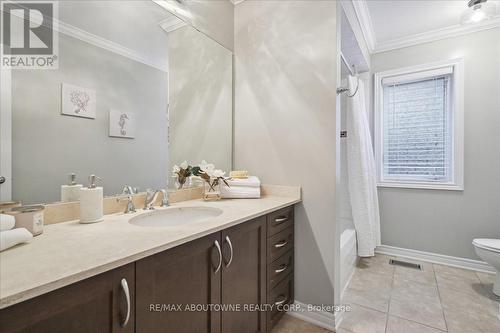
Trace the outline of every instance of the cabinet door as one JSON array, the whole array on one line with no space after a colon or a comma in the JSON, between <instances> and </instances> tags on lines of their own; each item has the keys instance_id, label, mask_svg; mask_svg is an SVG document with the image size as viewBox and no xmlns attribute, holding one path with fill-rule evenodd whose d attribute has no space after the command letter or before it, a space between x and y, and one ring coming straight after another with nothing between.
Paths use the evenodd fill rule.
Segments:
<instances>
[{"instance_id":1,"label":"cabinet door","mask_svg":"<svg viewBox=\"0 0 500 333\"><path fill-rule=\"evenodd\" d=\"M9 307L0 311L0 332L67 333L103 333L108 332L115 333L129 333L134 332L134 264L130 264L111 271L104 273ZM129 296L127 301L124 285L128 287ZM127 324L123 325L129 313ZM127 282L122 286L122 278Z\"/></svg>"},{"instance_id":2,"label":"cabinet door","mask_svg":"<svg viewBox=\"0 0 500 333\"><path fill-rule=\"evenodd\" d=\"M219 250L221 243L221 233L216 233L149 257L136 262L136 315L136 326L137 332L188 333L220 333L220 312L205 310L186 311L186 306L195 305L220 304L221 286L221 273L222 267L217 271L218 263L222 264L222 256Z\"/></svg>"},{"instance_id":3,"label":"cabinet door","mask_svg":"<svg viewBox=\"0 0 500 333\"><path fill-rule=\"evenodd\" d=\"M245 305L262 305L266 303L266 229L265 216L252 221L246 222L223 231L223 244L224 264L222 276L222 304L241 305L243 310ZM222 313L222 333L253 333L266 331L266 315L264 311L227 311Z\"/></svg>"}]
</instances>

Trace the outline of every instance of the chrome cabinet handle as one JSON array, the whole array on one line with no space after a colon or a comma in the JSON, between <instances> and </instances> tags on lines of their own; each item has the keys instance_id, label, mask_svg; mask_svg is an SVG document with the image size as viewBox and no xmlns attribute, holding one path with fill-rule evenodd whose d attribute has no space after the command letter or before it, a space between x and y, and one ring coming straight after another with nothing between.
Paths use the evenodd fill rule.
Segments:
<instances>
[{"instance_id":1,"label":"chrome cabinet handle","mask_svg":"<svg viewBox=\"0 0 500 333\"><path fill-rule=\"evenodd\" d=\"M233 260L233 247L230 239L227 235L225 239L229 246L230 250L230 258L227 264L226 263L226 267L229 267L231 264Z\"/></svg>"},{"instance_id":2,"label":"chrome cabinet handle","mask_svg":"<svg viewBox=\"0 0 500 333\"><path fill-rule=\"evenodd\" d=\"M121 287L125 295L127 304L127 311L125 319L121 324L122 327L125 327L128 323L129 322L131 309L130 296L128 284L125 278L122 278L121 283Z\"/></svg>"},{"instance_id":3,"label":"chrome cabinet handle","mask_svg":"<svg viewBox=\"0 0 500 333\"><path fill-rule=\"evenodd\" d=\"M286 270L288 267L288 265L282 265L281 268L275 270L275 274L276 272L277 274L282 272Z\"/></svg>"},{"instance_id":4,"label":"chrome cabinet handle","mask_svg":"<svg viewBox=\"0 0 500 333\"><path fill-rule=\"evenodd\" d=\"M277 306L284 304L286 301L287 303L288 298L287 298L283 295L278 296L284 299L280 300L282 301L277 301L274 303L276 307Z\"/></svg>"},{"instance_id":5,"label":"chrome cabinet handle","mask_svg":"<svg viewBox=\"0 0 500 333\"><path fill-rule=\"evenodd\" d=\"M275 248L281 248L287 245L288 243L287 241L283 240L281 242L274 245Z\"/></svg>"},{"instance_id":6,"label":"chrome cabinet handle","mask_svg":"<svg viewBox=\"0 0 500 333\"><path fill-rule=\"evenodd\" d=\"M288 220L288 217L286 217L282 216L284 217L279 217L275 218L275 222L279 224Z\"/></svg>"},{"instance_id":7,"label":"chrome cabinet handle","mask_svg":"<svg viewBox=\"0 0 500 333\"><path fill-rule=\"evenodd\" d=\"M222 253L220 245L218 241L216 240L214 243L214 244L218 251L219 257L219 261L218 265L215 270L214 273L215 274L217 274L220 269L222 265Z\"/></svg>"}]
</instances>

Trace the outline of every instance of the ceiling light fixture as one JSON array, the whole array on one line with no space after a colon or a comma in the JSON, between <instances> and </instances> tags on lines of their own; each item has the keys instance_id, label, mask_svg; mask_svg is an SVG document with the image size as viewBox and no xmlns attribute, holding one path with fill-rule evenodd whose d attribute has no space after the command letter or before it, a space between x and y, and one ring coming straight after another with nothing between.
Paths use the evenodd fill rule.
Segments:
<instances>
[{"instance_id":1,"label":"ceiling light fixture","mask_svg":"<svg viewBox=\"0 0 500 333\"><path fill-rule=\"evenodd\" d=\"M468 7L463 14L461 20L461 24L465 25L468 24L472 24L480 22L491 18L495 13L495 5L491 2L487 2L487 0L469 0L468 5L469 9Z\"/></svg>"}]
</instances>

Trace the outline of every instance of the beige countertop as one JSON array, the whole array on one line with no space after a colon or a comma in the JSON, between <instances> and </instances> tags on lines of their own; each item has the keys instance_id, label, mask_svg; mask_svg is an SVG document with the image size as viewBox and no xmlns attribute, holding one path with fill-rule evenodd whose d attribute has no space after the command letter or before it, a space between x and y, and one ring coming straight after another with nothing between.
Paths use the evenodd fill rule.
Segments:
<instances>
[{"instance_id":1,"label":"beige countertop","mask_svg":"<svg viewBox=\"0 0 500 333\"><path fill-rule=\"evenodd\" d=\"M219 208L223 211L221 215L202 221L181 226L165 227L150 227L138 226L128 223L129 219L145 212L140 210L133 214L119 214L106 215L103 222L92 224L81 224L76 221L66 222L45 226L43 234L34 238L31 243L19 245L0 253L0 309L43 294L176 246L290 205L300 202L300 187L277 187L277 190L266 193L261 199L235 199L206 202L202 200L190 200L172 204L171 207L183 207L198 206Z\"/></svg>"}]
</instances>

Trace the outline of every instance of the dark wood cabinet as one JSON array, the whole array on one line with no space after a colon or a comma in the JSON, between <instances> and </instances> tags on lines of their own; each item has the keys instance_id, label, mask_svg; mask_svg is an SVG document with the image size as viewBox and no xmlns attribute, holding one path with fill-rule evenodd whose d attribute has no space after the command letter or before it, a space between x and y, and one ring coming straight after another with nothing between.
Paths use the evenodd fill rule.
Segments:
<instances>
[{"instance_id":1,"label":"dark wood cabinet","mask_svg":"<svg viewBox=\"0 0 500 333\"><path fill-rule=\"evenodd\" d=\"M252 221L244 223L228 229L222 232L224 260L222 279L222 303L228 305L240 305L240 311L222 311L222 333L262 333L266 331L266 317L265 312L255 311L255 306L266 304L266 223L265 216ZM252 310L249 305L254 306Z\"/></svg>"},{"instance_id":2,"label":"dark wood cabinet","mask_svg":"<svg viewBox=\"0 0 500 333\"><path fill-rule=\"evenodd\" d=\"M275 306L293 303L293 205L269 214L187 243L32 299L0 310L0 333L26 332L41 333L156 333L268 333L283 315L283 308ZM266 304L274 306L272 311L262 312Z\"/></svg>"},{"instance_id":3,"label":"dark wood cabinet","mask_svg":"<svg viewBox=\"0 0 500 333\"><path fill-rule=\"evenodd\" d=\"M134 326L135 272L133 263L99 275L98 275L10 307L0 310L0 332L67 333L104 333L108 332L115 333L127 333L135 331ZM127 303L126 288L129 294ZM129 315L126 324L127 312Z\"/></svg>"},{"instance_id":4,"label":"dark wood cabinet","mask_svg":"<svg viewBox=\"0 0 500 333\"><path fill-rule=\"evenodd\" d=\"M215 311L195 309L191 311L185 307L193 305L204 306L211 304L220 304L221 296L222 257L219 251L221 244L221 233L216 233L149 257L136 262L136 279L137 283L136 298L136 326L137 332L188 333L217 333L221 331L220 318L220 312Z\"/></svg>"}]
</instances>

